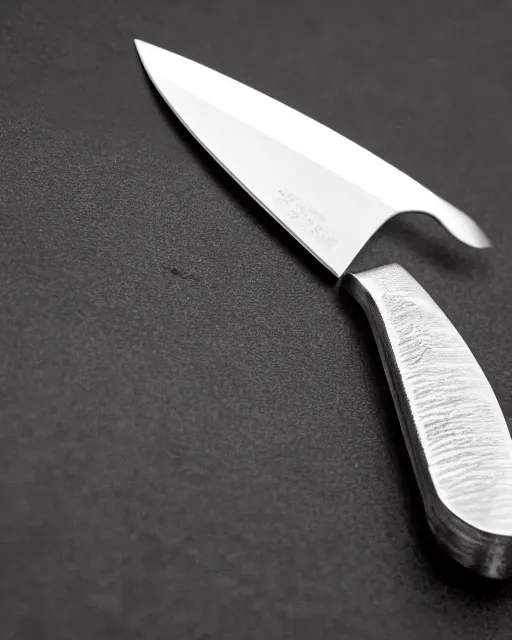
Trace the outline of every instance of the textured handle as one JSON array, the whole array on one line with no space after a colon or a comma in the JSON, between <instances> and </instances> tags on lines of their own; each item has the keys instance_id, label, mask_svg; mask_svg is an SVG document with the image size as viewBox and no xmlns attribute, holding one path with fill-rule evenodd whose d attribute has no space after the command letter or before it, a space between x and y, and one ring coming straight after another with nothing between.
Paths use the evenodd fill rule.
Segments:
<instances>
[{"instance_id":1,"label":"textured handle","mask_svg":"<svg viewBox=\"0 0 512 640\"><path fill-rule=\"evenodd\" d=\"M391 265L360 273L346 275L341 283L362 306L368 318L378 346L432 531L445 550L461 564L489 577L503 578L512 576L512 440L497 400L488 381L462 337L426 291L400 265Z\"/></svg>"}]
</instances>

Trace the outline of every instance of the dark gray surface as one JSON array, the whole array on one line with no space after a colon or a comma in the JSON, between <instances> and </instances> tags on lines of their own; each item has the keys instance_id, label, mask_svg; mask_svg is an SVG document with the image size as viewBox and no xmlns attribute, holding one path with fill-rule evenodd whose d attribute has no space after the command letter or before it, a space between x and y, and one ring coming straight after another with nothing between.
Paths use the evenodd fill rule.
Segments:
<instances>
[{"instance_id":1,"label":"dark gray surface","mask_svg":"<svg viewBox=\"0 0 512 640\"><path fill-rule=\"evenodd\" d=\"M505 411L511 414L512 221L510 216L512 135L511 2L216 2L183 1L27 2L1 2L0 39L0 384L0 635L1 639L186 638L206 640L251 638L506 639L512 626L512 586L477 579L443 559L428 533L400 431L369 329L356 303L333 292L331 277L310 260L217 167L170 116L145 77L131 40L137 37L189 56L278 98L363 144L475 217L497 244L492 252L480 253L464 248L426 217L410 216L389 223L356 260L357 268L398 261L425 286L465 337L488 376Z\"/></svg>"}]
</instances>

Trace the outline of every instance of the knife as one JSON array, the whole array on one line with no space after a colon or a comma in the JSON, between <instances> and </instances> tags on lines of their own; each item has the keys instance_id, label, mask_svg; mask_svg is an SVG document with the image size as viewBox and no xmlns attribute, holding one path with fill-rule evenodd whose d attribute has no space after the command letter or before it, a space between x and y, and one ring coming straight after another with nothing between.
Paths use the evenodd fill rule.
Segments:
<instances>
[{"instance_id":1,"label":"knife","mask_svg":"<svg viewBox=\"0 0 512 640\"><path fill-rule=\"evenodd\" d=\"M512 576L512 440L494 392L466 343L433 299L405 269L395 263L360 273L345 273L352 260L380 226L394 215L406 211L420 211L432 216L460 241L477 248L491 246L487 236L472 219L394 167L344 137L278 101L191 60L136 39L135 43L144 68L160 94L183 124L230 175L330 271L363 308L375 336L431 530L442 547L455 561L485 576L497 578Z\"/></svg>"}]
</instances>

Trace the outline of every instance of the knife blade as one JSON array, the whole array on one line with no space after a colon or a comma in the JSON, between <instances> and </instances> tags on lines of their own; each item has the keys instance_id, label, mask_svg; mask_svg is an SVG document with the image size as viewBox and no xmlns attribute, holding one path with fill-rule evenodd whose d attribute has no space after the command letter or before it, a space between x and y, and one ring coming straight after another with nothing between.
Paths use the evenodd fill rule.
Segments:
<instances>
[{"instance_id":1,"label":"knife blade","mask_svg":"<svg viewBox=\"0 0 512 640\"><path fill-rule=\"evenodd\" d=\"M184 125L231 176L321 262L339 278L342 286L362 305L377 343L431 529L445 551L461 564L487 576L501 578L512 574L512 440L497 400L488 381L462 337L426 291L400 265L389 265L357 274L345 273L353 258L381 225L399 212L414 210L430 214L460 241L480 249L491 245L486 235L471 218L389 164L339 134L275 100L213 70L163 49L136 39L137 49L144 67L159 93Z\"/></svg>"}]
</instances>

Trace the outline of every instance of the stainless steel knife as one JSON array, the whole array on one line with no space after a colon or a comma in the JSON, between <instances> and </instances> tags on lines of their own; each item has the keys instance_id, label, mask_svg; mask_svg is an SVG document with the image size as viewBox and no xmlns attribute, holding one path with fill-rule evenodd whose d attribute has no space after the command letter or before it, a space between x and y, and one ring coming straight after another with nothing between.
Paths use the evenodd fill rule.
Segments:
<instances>
[{"instance_id":1,"label":"stainless steel knife","mask_svg":"<svg viewBox=\"0 0 512 640\"><path fill-rule=\"evenodd\" d=\"M389 218L402 211L422 211L434 217L460 241L482 249L490 244L485 234L472 219L384 161L330 129L259 92L195 62L136 39L137 49L146 71L163 98L186 127L231 176L324 265L333 272L364 309L377 342L425 508L428 523L443 548L458 562L486 576L500 578L512 575L512 440L493 390L462 337L425 290L400 265L390 265L361 273L345 273L350 263L371 236Z\"/></svg>"}]
</instances>

